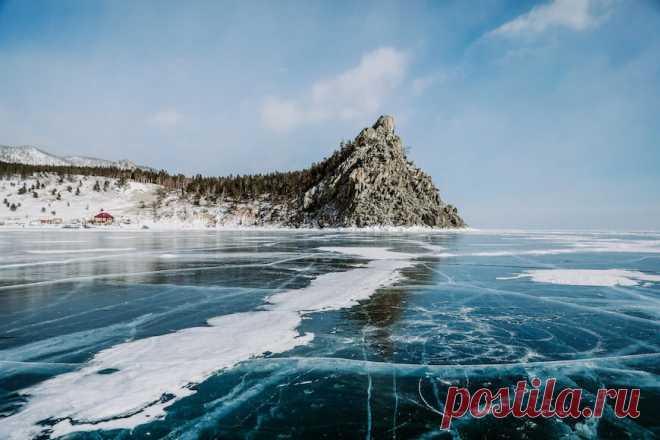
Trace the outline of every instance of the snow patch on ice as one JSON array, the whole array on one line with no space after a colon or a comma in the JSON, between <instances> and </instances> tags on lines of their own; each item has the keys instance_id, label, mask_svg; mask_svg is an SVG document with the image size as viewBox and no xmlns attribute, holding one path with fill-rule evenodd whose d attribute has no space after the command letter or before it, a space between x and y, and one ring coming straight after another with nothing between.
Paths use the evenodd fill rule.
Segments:
<instances>
[{"instance_id":1,"label":"snow patch on ice","mask_svg":"<svg viewBox=\"0 0 660 440\"><path fill-rule=\"evenodd\" d=\"M372 260L408 260L416 257L416 255L390 251L386 248L372 247L321 247L320 250L329 252L333 252L350 255L353 255Z\"/></svg>"},{"instance_id":2,"label":"snow patch on ice","mask_svg":"<svg viewBox=\"0 0 660 440\"><path fill-rule=\"evenodd\" d=\"M344 272L329 273L315 278L307 288L291 290L273 295L266 300L271 304L269 310L290 310L311 313L326 310L333 310L354 306L361 300L369 298L378 287L390 285L400 278L399 270L412 265L412 255L388 251L386 248L336 247L326 247L322 250L354 255L372 260L366 267L354 269Z\"/></svg>"},{"instance_id":3,"label":"snow patch on ice","mask_svg":"<svg viewBox=\"0 0 660 440\"><path fill-rule=\"evenodd\" d=\"M268 351L275 352L287 351L310 340L312 335L299 336L295 329L300 323L300 316L293 312L277 312L271 311L233 314L210 319L207 327L191 328L169 334L128 342L100 352L83 369L57 376L28 390L30 401L21 413L3 420L0 438L21 439L36 435L42 430L35 423L51 417L66 418L53 426L53 436L61 436L72 432L105 429L130 428L162 416L165 409L179 399L194 393L189 384L201 382L215 372L232 366L241 361ZM98 374L107 369L119 370L111 374Z\"/></svg>"},{"instance_id":4,"label":"snow patch on ice","mask_svg":"<svg viewBox=\"0 0 660 440\"><path fill-rule=\"evenodd\" d=\"M652 275L637 271L633 271L621 269L591 270L579 269L543 269L539 270L531 270L524 273L511 277L498 277L497 279L502 280L522 278L530 278L534 282L564 285L589 286L603 286L607 287L618 286L634 286L639 285L641 281L660 282L660 275Z\"/></svg>"}]
</instances>

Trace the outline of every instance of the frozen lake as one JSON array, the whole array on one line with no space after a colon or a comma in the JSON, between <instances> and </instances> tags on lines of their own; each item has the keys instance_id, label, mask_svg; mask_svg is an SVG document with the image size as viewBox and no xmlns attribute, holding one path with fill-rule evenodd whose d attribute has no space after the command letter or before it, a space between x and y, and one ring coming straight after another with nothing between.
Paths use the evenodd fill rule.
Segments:
<instances>
[{"instance_id":1,"label":"frozen lake","mask_svg":"<svg viewBox=\"0 0 660 440\"><path fill-rule=\"evenodd\" d=\"M485 438L653 438L660 434L660 346L660 233L468 232L424 233L323 232L87 231L0 231L0 438L136 439L259 438ZM462 418L452 421L453 432L440 431L441 413L448 385L494 389L534 377L556 377L559 387L582 387L588 399L599 388L641 388L640 419L618 419L608 410L602 419L528 419Z\"/></svg>"}]
</instances>

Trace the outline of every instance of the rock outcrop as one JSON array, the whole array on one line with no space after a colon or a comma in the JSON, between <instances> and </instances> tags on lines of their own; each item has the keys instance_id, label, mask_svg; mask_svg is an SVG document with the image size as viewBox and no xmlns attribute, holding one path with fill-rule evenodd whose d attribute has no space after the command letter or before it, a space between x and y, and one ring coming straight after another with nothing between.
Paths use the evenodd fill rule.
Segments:
<instances>
[{"instance_id":1,"label":"rock outcrop","mask_svg":"<svg viewBox=\"0 0 660 440\"><path fill-rule=\"evenodd\" d=\"M322 179L306 191L298 202L298 214L288 222L296 226L339 227L361 227L378 225L399 226L427 225L431 227L452 228L465 226L455 207L444 203L430 177L407 160L401 139L395 133L394 117L382 115L372 127L364 128L353 142L343 147L340 163L328 171Z\"/></svg>"}]
</instances>

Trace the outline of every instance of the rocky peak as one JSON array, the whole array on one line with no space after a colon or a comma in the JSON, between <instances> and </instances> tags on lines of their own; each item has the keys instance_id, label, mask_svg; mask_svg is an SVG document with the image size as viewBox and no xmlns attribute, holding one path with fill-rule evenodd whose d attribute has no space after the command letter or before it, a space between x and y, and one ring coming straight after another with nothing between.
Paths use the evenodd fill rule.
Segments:
<instances>
[{"instance_id":1,"label":"rocky peak","mask_svg":"<svg viewBox=\"0 0 660 440\"><path fill-rule=\"evenodd\" d=\"M364 128L355 140L362 141L361 144L371 141L381 140L385 140L388 138L395 137L398 139L394 133L395 124L392 116L384 115L379 117L375 124L372 127Z\"/></svg>"},{"instance_id":2,"label":"rocky peak","mask_svg":"<svg viewBox=\"0 0 660 440\"><path fill-rule=\"evenodd\" d=\"M386 115L381 115L378 119L372 128L377 129L382 128L383 131L388 134L393 134L395 126L394 119L392 116Z\"/></svg>"},{"instance_id":3,"label":"rocky peak","mask_svg":"<svg viewBox=\"0 0 660 440\"><path fill-rule=\"evenodd\" d=\"M358 226L385 225L402 226L425 225L435 227L460 227L465 225L455 208L443 202L430 177L406 159L402 141L394 132L395 126L394 117L385 115L378 118L374 126L363 129L348 147L347 153L341 162L327 173L319 182L307 190L302 198L302 215L298 223L316 226Z\"/></svg>"}]
</instances>

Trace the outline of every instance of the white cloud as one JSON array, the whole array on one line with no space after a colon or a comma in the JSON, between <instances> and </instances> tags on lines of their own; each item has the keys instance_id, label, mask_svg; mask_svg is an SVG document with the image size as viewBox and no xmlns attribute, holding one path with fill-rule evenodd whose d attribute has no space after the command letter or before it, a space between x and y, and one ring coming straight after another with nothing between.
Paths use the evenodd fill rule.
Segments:
<instances>
[{"instance_id":1,"label":"white cloud","mask_svg":"<svg viewBox=\"0 0 660 440\"><path fill-rule=\"evenodd\" d=\"M351 120L374 115L381 107L386 99L401 83L406 76L408 65L408 56L403 52L393 48L386 47L377 49L364 55L356 66L334 77L317 81L299 99L286 99L275 97L269 97L264 100L261 110L262 121L266 127L278 131L287 131L304 124L333 120Z\"/></svg>"},{"instance_id":2,"label":"white cloud","mask_svg":"<svg viewBox=\"0 0 660 440\"><path fill-rule=\"evenodd\" d=\"M265 125L270 129L276 131L287 131L299 124L303 120L305 116L299 108L297 103L293 101L274 97L267 97L262 106L262 119Z\"/></svg>"},{"instance_id":3,"label":"white cloud","mask_svg":"<svg viewBox=\"0 0 660 440\"><path fill-rule=\"evenodd\" d=\"M445 68L441 71L437 71L428 75L415 78L411 83L413 95L419 96L433 86L441 86L460 75L460 70L455 68Z\"/></svg>"},{"instance_id":4,"label":"white cloud","mask_svg":"<svg viewBox=\"0 0 660 440\"><path fill-rule=\"evenodd\" d=\"M515 35L540 33L552 27L562 27L577 31L581 31L592 27L598 24L608 15L612 8L613 0L552 0L549 2L535 7L530 11L504 24L490 33L492 35L506 35L511 36Z\"/></svg>"},{"instance_id":5,"label":"white cloud","mask_svg":"<svg viewBox=\"0 0 660 440\"><path fill-rule=\"evenodd\" d=\"M436 78L432 76L426 76L424 77L416 78L412 83L413 94L417 96L420 95L428 89L435 82Z\"/></svg>"},{"instance_id":6,"label":"white cloud","mask_svg":"<svg viewBox=\"0 0 660 440\"><path fill-rule=\"evenodd\" d=\"M183 115L174 109L167 109L158 112L152 115L148 119L149 123L156 126L160 128L168 128L173 127L179 124L183 118Z\"/></svg>"}]
</instances>

